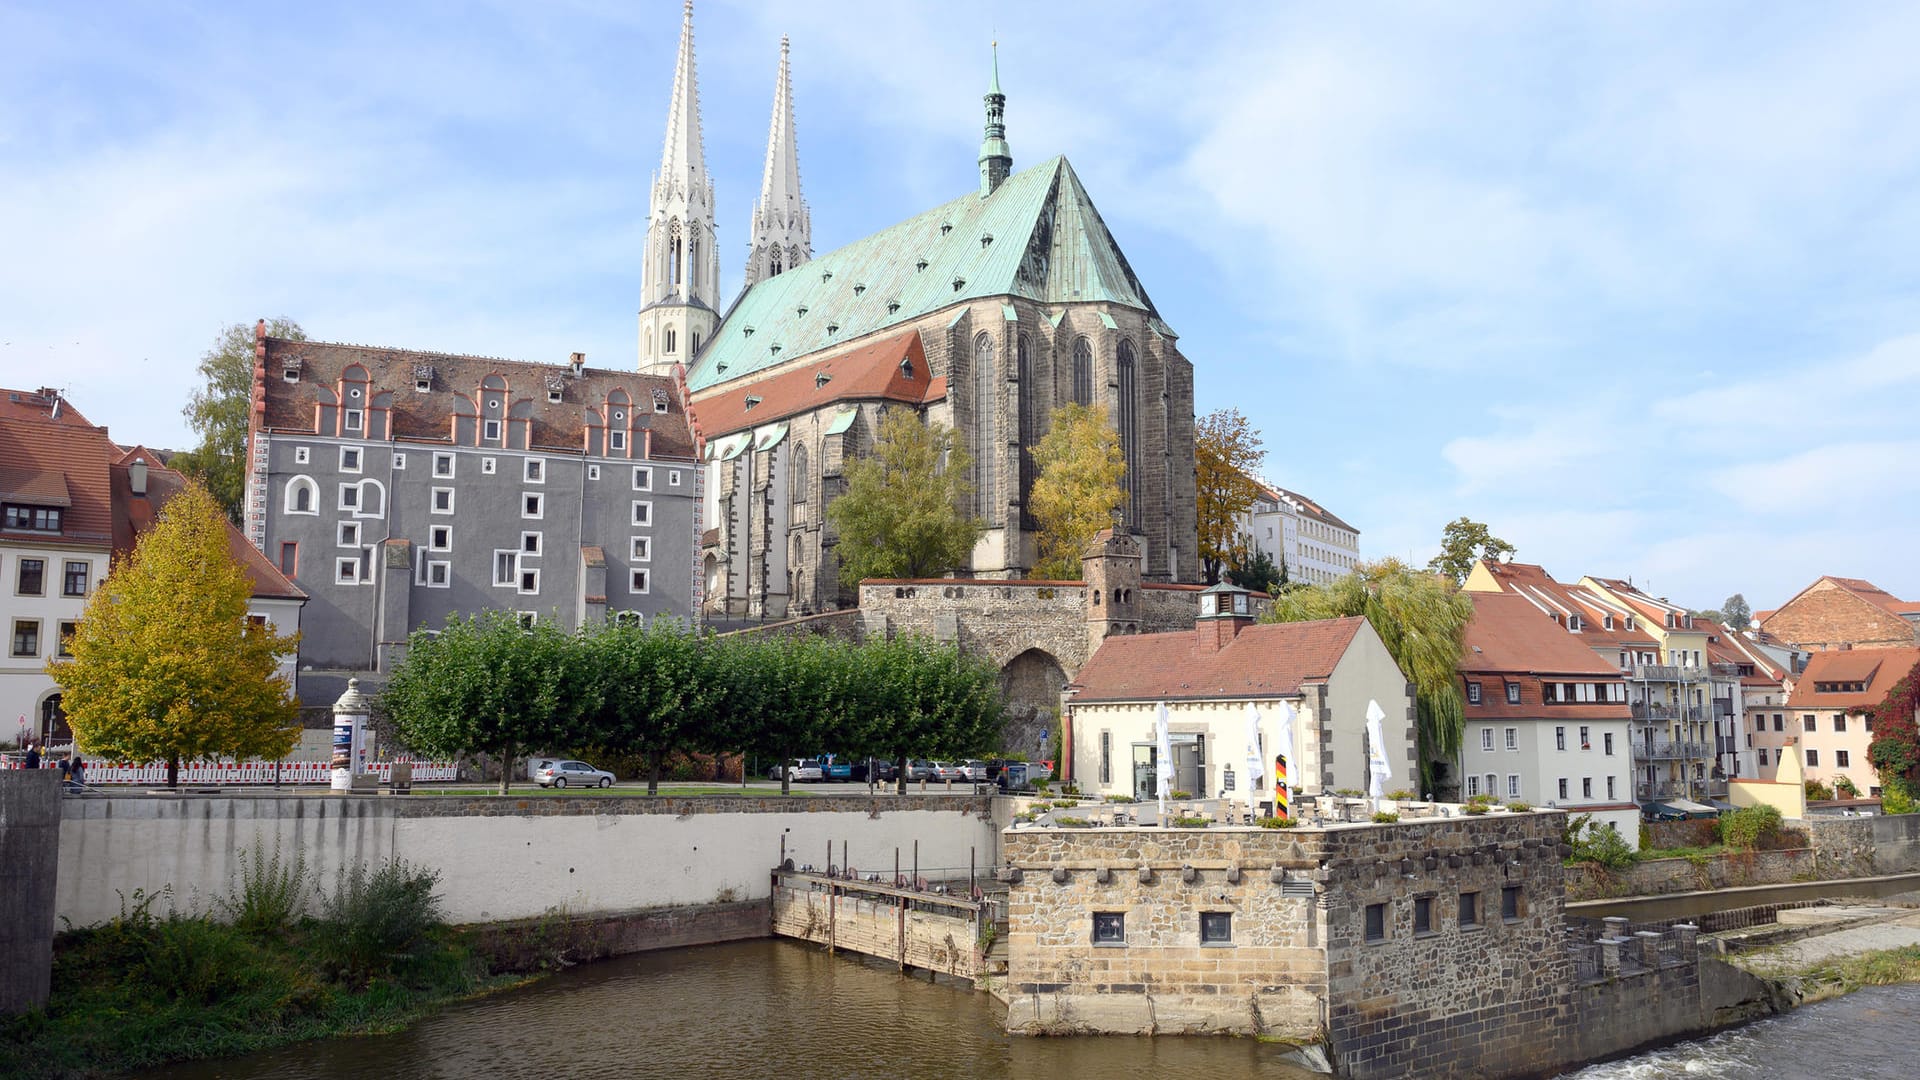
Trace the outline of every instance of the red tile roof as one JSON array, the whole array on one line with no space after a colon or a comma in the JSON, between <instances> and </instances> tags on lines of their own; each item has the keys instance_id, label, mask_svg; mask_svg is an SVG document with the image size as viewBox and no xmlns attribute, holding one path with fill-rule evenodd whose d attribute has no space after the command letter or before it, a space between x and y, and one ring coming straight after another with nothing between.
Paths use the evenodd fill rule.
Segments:
<instances>
[{"instance_id":1,"label":"red tile roof","mask_svg":"<svg viewBox=\"0 0 1920 1080\"><path fill-rule=\"evenodd\" d=\"M1504 563L1486 559L1482 565L1506 592L1523 596L1536 604L1543 617L1554 616L1564 629L1570 615L1579 615L1581 627L1577 640L1590 649L1626 647L1650 647L1656 642L1651 634L1640 628L1639 620L1644 616L1618 600L1576 585L1566 585L1555 580L1540 565L1515 562ZM1628 630L1626 620L1630 614L1635 620L1634 628ZM1613 621L1612 629L1606 627L1609 616Z\"/></svg>"},{"instance_id":2,"label":"red tile roof","mask_svg":"<svg viewBox=\"0 0 1920 1080\"><path fill-rule=\"evenodd\" d=\"M188 482L179 472L157 465L158 455L147 447L133 446L121 450L113 465L116 557L131 550L140 535L151 527L159 510ZM242 532L230 523L225 524L228 553L246 572L252 583L252 595L259 599L307 600L308 596L247 540ZM147 495L143 497L133 494L128 468L136 458L148 462Z\"/></svg>"},{"instance_id":3,"label":"red tile roof","mask_svg":"<svg viewBox=\"0 0 1920 1080\"><path fill-rule=\"evenodd\" d=\"M1621 676L1620 667L1602 658L1592 647L1551 619L1526 598L1515 593L1469 593L1475 612L1464 633L1461 671L1526 673L1577 676Z\"/></svg>"},{"instance_id":4,"label":"red tile roof","mask_svg":"<svg viewBox=\"0 0 1920 1080\"><path fill-rule=\"evenodd\" d=\"M357 363L367 370L373 392L392 392L391 427L395 439L449 443L455 399L477 400L482 380L489 375L503 376L513 401L531 403L531 446L542 450L582 453L588 410L605 402L610 391L623 389L633 403L648 403L656 390L666 393L675 405L667 413L655 413L643 404L634 410L635 426L651 429L653 457L693 458L693 442L676 379L639 373L570 366L391 348L265 338L264 426L275 431L314 432L320 387L336 387L347 366ZM415 368L432 367L430 389L425 393L415 391ZM562 402L549 403L547 380L551 377L565 387ZM290 362L299 363L299 381L288 383L282 374Z\"/></svg>"},{"instance_id":5,"label":"red tile roof","mask_svg":"<svg viewBox=\"0 0 1920 1080\"><path fill-rule=\"evenodd\" d=\"M51 545L105 547L113 541L109 468L114 449L104 429L65 422L0 415L0 485L23 501L62 508L60 533L25 532L5 534Z\"/></svg>"},{"instance_id":6,"label":"red tile roof","mask_svg":"<svg viewBox=\"0 0 1920 1080\"><path fill-rule=\"evenodd\" d=\"M718 392L709 391L696 398L693 408L703 438L710 440L842 402L893 401L920 406L946 396L946 378L931 378L919 333L910 330L822 359L813 358L770 377L744 384L730 383ZM911 361L912 376L902 368L905 361Z\"/></svg>"},{"instance_id":7,"label":"red tile roof","mask_svg":"<svg viewBox=\"0 0 1920 1080\"><path fill-rule=\"evenodd\" d=\"M1181 700L1223 698L1233 700L1296 696L1304 684L1327 680L1366 620L1358 616L1324 621L1250 625L1215 652L1201 651L1199 634L1214 632L1205 619L1197 630L1106 638L1074 680L1074 702Z\"/></svg>"},{"instance_id":8,"label":"red tile roof","mask_svg":"<svg viewBox=\"0 0 1920 1080\"><path fill-rule=\"evenodd\" d=\"M58 390L43 387L32 391L0 388L0 418L33 420L83 428L95 427L65 400Z\"/></svg>"},{"instance_id":9,"label":"red tile roof","mask_svg":"<svg viewBox=\"0 0 1920 1080\"><path fill-rule=\"evenodd\" d=\"M1831 581L1864 600L1895 614L1904 616L1920 612L1920 601L1902 601L1866 580L1837 577L1829 575L1825 579Z\"/></svg>"},{"instance_id":10,"label":"red tile roof","mask_svg":"<svg viewBox=\"0 0 1920 1080\"><path fill-rule=\"evenodd\" d=\"M1354 527L1325 509L1313 500L1299 493L1288 489L1280 488L1270 492L1276 499L1283 496L1294 500L1308 516L1346 531L1358 534L1358 530Z\"/></svg>"},{"instance_id":11,"label":"red tile roof","mask_svg":"<svg viewBox=\"0 0 1920 1080\"><path fill-rule=\"evenodd\" d=\"M1796 708L1865 708L1880 705L1892 687L1920 664L1920 648L1900 648L1815 651L1793 687L1786 705ZM1815 688L1818 683L1848 683L1863 682L1866 690L1858 692L1822 693Z\"/></svg>"}]
</instances>

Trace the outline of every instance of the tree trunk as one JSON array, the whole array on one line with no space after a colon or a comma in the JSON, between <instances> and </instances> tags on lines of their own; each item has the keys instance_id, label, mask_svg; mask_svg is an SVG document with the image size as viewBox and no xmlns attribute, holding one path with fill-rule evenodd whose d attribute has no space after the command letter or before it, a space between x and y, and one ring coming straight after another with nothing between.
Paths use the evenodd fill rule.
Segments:
<instances>
[{"instance_id":1,"label":"tree trunk","mask_svg":"<svg viewBox=\"0 0 1920 1080\"><path fill-rule=\"evenodd\" d=\"M908 757L902 756L896 762L896 794L905 795L907 791L907 769Z\"/></svg>"},{"instance_id":2,"label":"tree trunk","mask_svg":"<svg viewBox=\"0 0 1920 1080\"><path fill-rule=\"evenodd\" d=\"M649 752L649 762L648 795L652 796L657 795L661 775L664 752L658 749Z\"/></svg>"},{"instance_id":3,"label":"tree trunk","mask_svg":"<svg viewBox=\"0 0 1920 1080\"><path fill-rule=\"evenodd\" d=\"M169 789L177 789L178 785L179 765L179 760L177 756L169 756L167 763L167 785Z\"/></svg>"},{"instance_id":4,"label":"tree trunk","mask_svg":"<svg viewBox=\"0 0 1920 1080\"><path fill-rule=\"evenodd\" d=\"M781 783L781 792L783 796L791 794L791 778L790 758L783 756L779 759L780 763L779 768Z\"/></svg>"},{"instance_id":5,"label":"tree trunk","mask_svg":"<svg viewBox=\"0 0 1920 1080\"><path fill-rule=\"evenodd\" d=\"M509 740L503 747L501 758L501 767L502 771L499 794L504 795L509 794L512 768L514 744Z\"/></svg>"}]
</instances>

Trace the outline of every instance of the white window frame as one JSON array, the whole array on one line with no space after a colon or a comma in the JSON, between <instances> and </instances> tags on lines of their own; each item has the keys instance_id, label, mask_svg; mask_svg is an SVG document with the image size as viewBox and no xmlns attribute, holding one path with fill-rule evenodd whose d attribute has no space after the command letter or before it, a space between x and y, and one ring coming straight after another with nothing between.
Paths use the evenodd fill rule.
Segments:
<instances>
[{"instance_id":1,"label":"white window frame","mask_svg":"<svg viewBox=\"0 0 1920 1080\"><path fill-rule=\"evenodd\" d=\"M653 524L651 512L652 500L634 500L632 504L630 524L636 527L649 527Z\"/></svg>"},{"instance_id":2,"label":"white window frame","mask_svg":"<svg viewBox=\"0 0 1920 1080\"><path fill-rule=\"evenodd\" d=\"M651 561L651 536L632 536L630 540L630 548L629 561L634 562L646 563Z\"/></svg>"},{"instance_id":3,"label":"white window frame","mask_svg":"<svg viewBox=\"0 0 1920 1080\"><path fill-rule=\"evenodd\" d=\"M294 449L294 463L298 465L305 465L310 463L310 448L306 446L296 446Z\"/></svg>"},{"instance_id":4,"label":"white window frame","mask_svg":"<svg viewBox=\"0 0 1920 1080\"><path fill-rule=\"evenodd\" d=\"M1467 685L1467 694L1468 704L1477 706L1482 704L1482 684L1477 681L1470 681Z\"/></svg>"},{"instance_id":5,"label":"white window frame","mask_svg":"<svg viewBox=\"0 0 1920 1080\"><path fill-rule=\"evenodd\" d=\"M361 583L359 574L361 563L360 557L338 557L334 558L334 583L338 585L357 585Z\"/></svg>"},{"instance_id":6,"label":"white window frame","mask_svg":"<svg viewBox=\"0 0 1920 1080\"><path fill-rule=\"evenodd\" d=\"M358 483L342 483L339 487L337 498L338 504L337 509L344 511L359 512L361 504L361 491Z\"/></svg>"},{"instance_id":7,"label":"white window frame","mask_svg":"<svg viewBox=\"0 0 1920 1080\"><path fill-rule=\"evenodd\" d=\"M608 443L609 451L625 452L627 434L625 430L609 430L609 438Z\"/></svg>"},{"instance_id":8,"label":"white window frame","mask_svg":"<svg viewBox=\"0 0 1920 1080\"><path fill-rule=\"evenodd\" d=\"M512 549L493 549L490 567L491 583L494 588L517 588L519 569L518 552ZM502 567L508 567L503 581ZM501 560L503 555L510 557L505 561Z\"/></svg>"},{"instance_id":9,"label":"white window frame","mask_svg":"<svg viewBox=\"0 0 1920 1080\"><path fill-rule=\"evenodd\" d=\"M481 471L483 475L494 475L496 472L496 458L489 456L481 458Z\"/></svg>"},{"instance_id":10,"label":"white window frame","mask_svg":"<svg viewBox=\"0 0 1920 1080\"><path fill-rule=\"evenodd\" d=\"M523 519L534 520L544 519L544 493L538 492L521 492L521 515ZM533 507L529 511L529 500Z\"/></svg>"},{"instance_id":11,"label":"white window frame","mask_svg":"<svg viewBox=\"0 0 1920 1080\"><path fill-rule=\"evenodd\" d=\"M634 466L632 472L632 489L636 491L652 491L652 468L648 466Z\"/></svg>"},{"instance_id":12,"label":"white window frame","mask_svg":"<svg viewBox=\"0 0 1920 1080\"><path fill-rule=\"evenodd\" d=\"M438 515L451 515L455 513L456 495L456 487L432 487L430 491L430 513ZM439 503L439 497L443 492L446 496L446 504L443 509Z\"/></svg>"},{"instance_id":13,"label":"white window frame","mask_svg":"<svg viewBox=\"0 0 1920 1080\"><path fill-rule=\"evenodd\" d=\"M1569 780L1565 777L1560 777L1557 782L1558 799L1564 802L1569 799Z\"/></svg>"},{"instance_id":14,"label":"white window frame","mask_svg":"<svg viewBox=\"0 0 1920 1080\"><path fill-rule=\"evenodd\" d=\"M600 478L600 468L598 464L589 464L587 467L587 479L590 481L598 481Z\"/></svg>"},{"instance_id":15,"label":"white window frame","mask_svg":"<svg viewBox=\"0 0 1920 1080\"><path fill-rule=\"evenodd\" d=\"M318 516L322 493L316 481L310 476L302 474L290 478L283 490L283 513L288 515L309 516ZM295 492L302 488L308 489L311 496L306 510L300 510L295 508Z\"/></svg>"},{"instance_id":16,"label":"white window frame","mask_svg":"<svg viewBox=\"0 0 1920 1080\"><path fill-rule=\"evenodd\" d=\"M1494 750L1494 729L1490 726L1481 727L1481 747L1482 751L1490 752Z\"/></svg>"},{"instance_id":17,"label":"white window frame","mask_svg":"<svg viewBox=\"0 0 1920 1080\"><path fill-rule=\"evenodd\" d=\"M344 432L365 432L365 419L364 410L356 408L343 409L342 420L342 428Z\"/></svg>"},{"instance_id":18,"label":"white window frame","mask_svg":"<svg viewBox=\"0 0 1920 1080\"><path fill-rule=\"evenodd\" d=\"M523 531L520 535L520 555L537 557L543 554L543 533L538 531ZM532 547L527 546L531 539Z\"/></svg>"},{"instance_id":19,"label":"white window frame","mask_svg":"<svg viewBox=\"0 0 1920 1080\"><path fill-rule=\"evenodd\" d=\"M429 527L429 538L427 550L439 552L452 551L452 528L450 524L436 524Z\"/></svg>"},{"instance_id":20,"label":"white window frame","mask_svg":"<svg viewBox=\"0 0 1920 1080\"><path fill-rule=\"evenodd\" d=\"M1520 748L1518 746L1517 733L1518 729L1515 727L1508 727L1504 729L1504 746L1507 751L1516 751Z\"/></svg>"},{"instance_id":21,"label":"white window frame","mask_svg":"<svg viewBox=\"0 0 1920 1080\"><path fill-rule=\"evenodd\" d=\"M452 583L451 564L449 560L430 560L425 562L426 572L424 583L428 588L450 588ZM433 580L438 571L439 581Z\"/></svg>"},{"instance_id":22,"label":"white window frame","mask_svg":"<svg viewBox=\"0 0 1920 1080\"><path fill-rule=\"evenodd\" d=\"M650 568L642 567L634 567L629 569L629 594L644 595L650 593Z\"/></svg>"},{"instance_id":23,"label":"white window frame","mask_svg":"<svg viewBox=\"0 0 1920 1080\"><path fill-rule=\"evenodd\" d=\"M348 474L363 474L364 462L364 455L361 447L353 446L341 446L339 450L339 471ZM347 460L352 457L352 464Z\"/></svg>"},{"instance_id":24,"label":"white window frame","mask_svg":"<svg viewBox=\"0 0 1920 1080\"><path fill-rule=\"evenodd\" d=\"M540 591L540 578L541 572L539 568L520 566L517 572L515 586L518 593L524 595L537 595Z\"/></svg>"},{"instance_id":25,"label":"white window frame","mask_svg":"<svg viewBox=\"0 0 1920 1080\"><path fill-rule=\"evenodd\" d=\"M1480 794L1481 781L1478 774L1471 774L1466 777L1467 783L1466 796L1471 797Z\"/></svg>"},{"instance_id":26,"label":"white window frame","mask_svg":"<svg viewBox=\"0 0 1920 1080\"><path fill-rule=\"evenodd\" d=\"M456 475L456 456L449 452L435 452L433 456L433 476L437 477L452 478Z\"/></svg>"},{"instance_id":27,"label":"white window frame","mask_svg":"<svg viewBox=\"0 0 1920 1080\"><path fill-rule=\"evenodd\" d=\"M682 480L682 470L669 470L668 477L670 487L676 487L681 486Z\"/></svg>"},{"instance_id":28,"label":"white window frame","mask_svg":"<svg viewBox=\"0 0 1920 1080\"><path fill-rule=\"evenodd\" d=\"M387 504L387 493L385 485L376 479L367 478L358 482L355 486L359 493L357 497L358 504L354 509L354 516L365 518L384 518ZM381 507L376 511L369 511L366 496L369 487L378 491L381 497Z\"/></svg>"},{"instance_id":29,"label":"white window frame","mask_svg":"<svg viewBox=\"0 0 1920 1080\"><path fill-rule=\"evenodd\" d=\"M337 522L335 547L358 549L361 545L362 522L356 520Z\"/></svg>"},{"instance_id":30,"label":"white window frame","mask_svg":"<svg viewBox=\"0 0 1920 1080\"><path fill-rule=\"evenodd\" d=\"M407 455L402 452L396 452L393 454L392 467L394 471L405 471L407 463Z\"/></svg>"},{"instance_id":31,"label":"white window frame","mask_svg":"<svg viewBox=\"0 0 1920 1080\"><path fill-rule=\"evenodd\" d=\"M501 441L503 428L501 419L495 418L485 418L483 422L483 431L482 438L484 442L495 443Z\"/></svg>"},{"instance_id":32,"label":"white window frame","mask_svg":"<svg viewBox=\"0 0 1920 1080\"><path fill-rule=\"evenodd\" d=\"M1521 798L1521 778L1520 774L1507 774L1507 794L1509 798L1516 799Z\"/></svg>"},{"instance_id":33,"label":"white window frame","mask_svg":"<svg viewBox=\"0 0 1920 1080\"><path fill-rule=\"evenodd\" d=\"M544 484L546 476L545 469L545 459L538 457L530 457L523 460L523 483Z\"/></svg>"}]
</instances>

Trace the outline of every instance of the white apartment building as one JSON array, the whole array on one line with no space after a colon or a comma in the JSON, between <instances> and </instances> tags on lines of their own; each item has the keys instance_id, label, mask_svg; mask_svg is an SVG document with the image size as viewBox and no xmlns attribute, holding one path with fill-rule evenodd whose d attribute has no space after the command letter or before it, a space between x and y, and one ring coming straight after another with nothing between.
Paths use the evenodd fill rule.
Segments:
<instances>
[{"instance_id":1,"label":"white apartment building","mask_svg":"<svg viewBox=\"0 0 1920 1080\"><path fill-rule=\"evenodd\" d=\"M1241 532L1256 550L1265 552L1277 566L1285 564L1289 582L1312 584L1327 583L1351 571L1360 560L1358 541L1359 531L1304 495L1260 481L1258 495L1241 519Z\"/></svg>"}]
</instances>

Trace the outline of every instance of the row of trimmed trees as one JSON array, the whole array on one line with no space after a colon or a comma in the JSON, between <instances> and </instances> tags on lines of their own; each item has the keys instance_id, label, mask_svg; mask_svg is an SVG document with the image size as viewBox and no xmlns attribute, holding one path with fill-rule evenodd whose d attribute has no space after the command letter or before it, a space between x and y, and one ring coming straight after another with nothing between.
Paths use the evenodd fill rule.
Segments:
<instances>
[{"instance_id":1,"label":"row of trimmed trees","mask_svg":"<svg viewBox=\"0 0 1920 1080\"><path fill-rule=\"evenodd\" d=\"M823 638L694 635L660 621L648 626L608 623L569 633L545 624L526 627L510 614L493 613L452 620L438 634L419 632L378 702L391 735L416 752L437 756L486 753L502 763L501 791L509 790L512 760L530 750L560 749L645 760L651 793L657 790L664 764L681 753L734 753L783 760L829 750L853 758L961 757L986 753L1000 740L1004 711L996 669L951 647L913 638L861 645Z\"/></svg>"}]
</instances>

